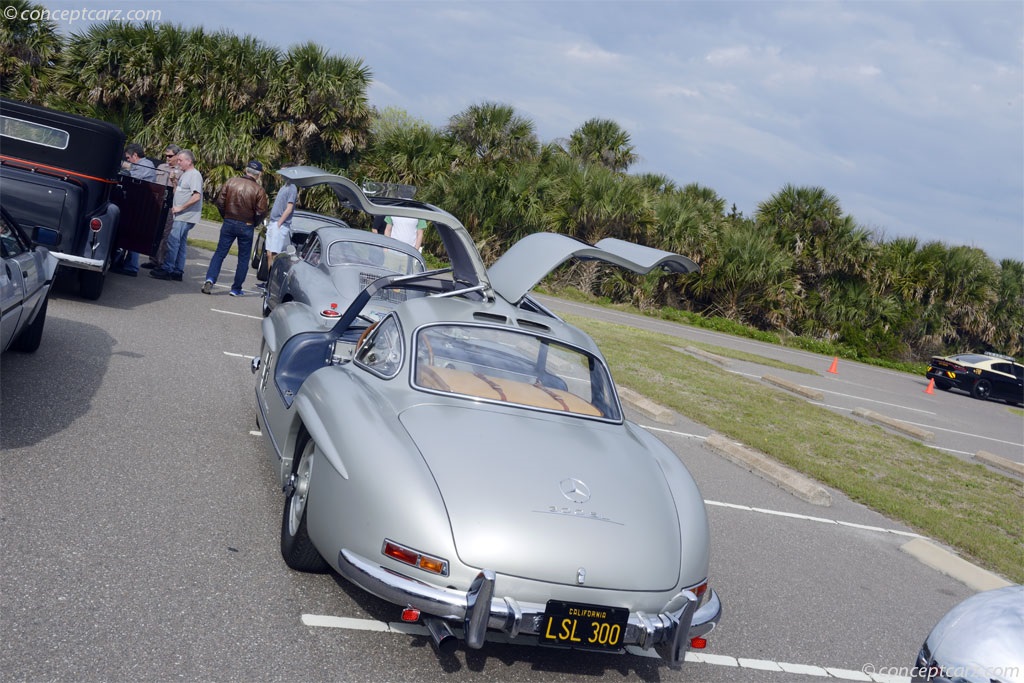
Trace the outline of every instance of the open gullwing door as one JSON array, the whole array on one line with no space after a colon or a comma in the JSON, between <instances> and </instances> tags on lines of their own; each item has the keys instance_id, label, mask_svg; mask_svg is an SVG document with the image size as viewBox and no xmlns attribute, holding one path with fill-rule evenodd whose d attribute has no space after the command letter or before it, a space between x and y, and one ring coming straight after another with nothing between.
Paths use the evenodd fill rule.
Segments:
<instances>
[{"instance_id":1,"label":"open gullwing door","mask_svg":"<svg viewBox=\"0 0 1024 683\"><path fill-rule=\"evenodd\" d=\"M518 304L532 288L554 269L571 258L586 260L600 260L640 274L646 274L658 268L667 272L684 274L699 271L699 266L689 258L669 252L613 238L605 238L593 246L569 236L552 233L536 233L524 237L487 270L493 290L509 303Z\"/></svg>"}]
</instances>

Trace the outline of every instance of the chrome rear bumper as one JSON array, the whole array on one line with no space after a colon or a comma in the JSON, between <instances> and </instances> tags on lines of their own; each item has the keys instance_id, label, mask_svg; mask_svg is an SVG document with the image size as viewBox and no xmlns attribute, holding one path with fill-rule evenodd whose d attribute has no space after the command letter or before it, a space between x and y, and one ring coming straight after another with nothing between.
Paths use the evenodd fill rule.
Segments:
<instances>
[{"instance_id":1,"label":"chrome rear bumper","mask_svg":"<svg viewBox=\"0 0 1024 683\"><path fill-rule=\"evenodd\" d=\"M494 597L495 573L489 569L481 571L467 592L435 587L395 573L348 550L339 551L338 564L340 572L346 579L385 600L400 606L411 606L427 614L463 625L467 645L474 649L482 648L487 629L503 632L514 638L520 634L539 635L546 605L518 602L511 597ZM631 611L622 644L637 646L645 650L654 647L660 656L674 665L682 662L692 638L705 636L715 628L721 616L721 603L714 590L709 590L705 603L698 608L698 599L691 591L683 591L668 602L671 607L658 614L650 615Z\"/></svg>"}]
</instances>

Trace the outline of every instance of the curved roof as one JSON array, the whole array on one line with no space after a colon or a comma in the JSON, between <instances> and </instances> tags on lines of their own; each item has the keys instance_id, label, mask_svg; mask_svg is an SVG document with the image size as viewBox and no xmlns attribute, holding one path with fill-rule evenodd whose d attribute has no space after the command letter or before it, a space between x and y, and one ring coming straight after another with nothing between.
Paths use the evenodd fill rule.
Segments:
<instances>
[{"instance_id":1,"label":"curved roof","mask_svg":"<svg viewBox=\"0 0 1024 683\"><path fill-rule=\"evenodd\" d=\"M485 267L472 239L465 227L453 216L440 208L421 202L408 199L376 197L371 200L358 185L346 177L328 173L322 169L310 166L293 166L279 169L276 173L299 187L308 187L327 184L335 193L343 207L373 215L408 217L427 221L438 231L448 255L454 279L468 286L482 286L487 290L491 290Z\"/></svg>"}]
</instances>

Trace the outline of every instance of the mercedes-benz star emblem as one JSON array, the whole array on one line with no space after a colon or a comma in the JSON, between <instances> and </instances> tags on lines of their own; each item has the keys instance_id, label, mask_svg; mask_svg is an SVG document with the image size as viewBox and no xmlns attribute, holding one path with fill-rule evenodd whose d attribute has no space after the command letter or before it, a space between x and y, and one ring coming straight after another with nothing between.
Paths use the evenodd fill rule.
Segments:
<instances>
[{"instance_id":1,"label":"mercedes-benz star emblem","mask_svg":"<svg viewBox=\"0 0 1024 683\"><path fill-rule=\"evenodd\" d=\"M560 490L563 496L570 501L576 503L583 503L588 501L592 495L586 484L579 480L574 478L567 478L560 482Z\"/></svg>"}]
</instances>

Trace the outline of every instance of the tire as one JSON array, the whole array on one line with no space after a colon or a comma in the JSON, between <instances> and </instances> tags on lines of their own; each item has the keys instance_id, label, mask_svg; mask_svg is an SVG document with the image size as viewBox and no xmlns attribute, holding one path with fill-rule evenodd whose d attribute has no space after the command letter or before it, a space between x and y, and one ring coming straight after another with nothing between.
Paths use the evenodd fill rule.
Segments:
<instances>
[{"instance_id":1,"label":"tire","mask_svg":"<svg viewBox=\"0 0 1024 683\"><path fill-rule=\"evenodd\" d=\"M259 263L256 267L256 279L260 281L267 281L269 270L267 260L267 254L264 248L260 253Z\"/></svg>"},{"instance_id":2,"label":"tire","mask_svg":"<svg viewBox=\"0 0 1024 683\"><path fill-rule=\"evenodd\" d=\"M991 384L989 380L983 379L979 379L971 389L971 394L974 398L982 400L988 399L991 393Z\"/></svg>"},{"instance_id":3,"label":"tire","mask_svg":"<svg viewBox=\"0 0 1024 683\"><path fill-rule=\"evenodd\" d=\"M935 387L943 391L949 391L952 386L949 382L938 380L936 380Z\"/></svg>"},{"instance_id":4,"label":"tire","mask_svg":"<svg viewBox=\"0 0 1024 683\"><path fill-rule=\"evenodd\" d=\"M44 298L41 307L32 323L22 331L15 341L11 345L11 349L22 352L29 353L35 352L39 347L41 342L47 309L48 302L48 298Z\"/></svg>"},{"instance_id":5,"label":"tire","mask_svg":"<svg viewBox=\"0 0 1024 683\"><path fill-rule=\"evenodd\" d=\"M316 450L314 441L307 435L302 435L297 450L298 463L286 489L286 497L282 516L281 537L281 554L287 566L296 571L315 573L322 573L328 570L329 566L316 549L309 538L307 526L308 494Z\"/></svg>"},{"instance_id":6,"label":"tire","mask_svg":"<svg viewBox=\"0 0 1024 683\"><path fill-rule=\"evenodd\" d=\"M260 234L254 243L251 261L251 268L258 269L262 257L265 258L265 235Z\"/></svg>"},{"instance_id":7,"label":"tire","mask_svg":"<svg viewBox=\"0 0 1024 683\"><path fill-rule=\"evenodd\" d=\"M99 299L103 290L106 272L88 271L83 270L79 275L79 294L85 299L94 301Z\"/></svg>"}]
</instances>

